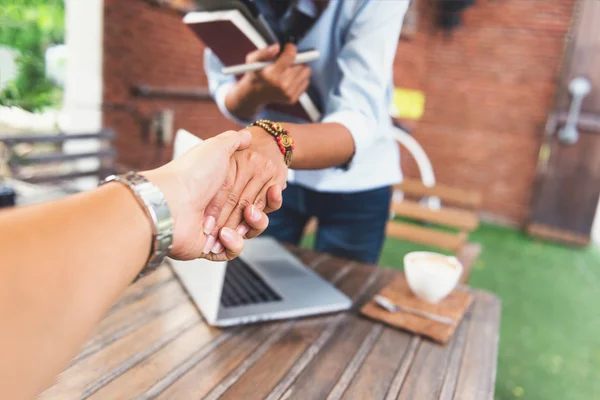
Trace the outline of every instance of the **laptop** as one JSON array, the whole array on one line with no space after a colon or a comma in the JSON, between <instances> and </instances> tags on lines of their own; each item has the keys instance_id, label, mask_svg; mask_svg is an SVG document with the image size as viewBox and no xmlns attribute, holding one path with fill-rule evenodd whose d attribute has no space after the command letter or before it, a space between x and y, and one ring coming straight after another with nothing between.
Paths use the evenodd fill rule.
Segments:
<instances>
[{"instance_id":1,"label":"laptop","mask_svg":"<svg viewBox=\"0 0 600 400\"><path fill-rule=\"evenodd\" d=\"M333 286L304 265L274 239L266 237L260 237L247 241L240 257L228 262L212 262L202 259L187 261L168 260L188 293L205 318L208 324L221 327L278 319L285 319L346 310L351 307L352 301Z\"/></svg>"},{"instance_id":2,"label":"laptop","mask_svg":"<svg viewBox=\"0 0 600 400\"><path fill-rule=\"evenodd\" d=\"M237 259L227 262L213 262L202 259L188 261L168 260L177 276L192 299L203 315L208 324L221 327L252 323L261 321L292 318L346 310L351 307L352 301L332 285L316 274L274 239L267 237L260 237L246 241L243 252ZM183 130L179 130L175 139L174 158L202 140Z\"/></svg>"}]
</instances>

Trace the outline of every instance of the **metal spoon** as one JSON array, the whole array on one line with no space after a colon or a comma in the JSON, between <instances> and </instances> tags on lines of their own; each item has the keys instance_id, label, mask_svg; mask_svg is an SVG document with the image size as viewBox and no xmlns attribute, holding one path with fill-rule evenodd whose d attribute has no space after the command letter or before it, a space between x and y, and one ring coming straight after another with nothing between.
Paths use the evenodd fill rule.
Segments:
<instances>
[{"instance_id":1,"label":"metal spoon","mask_svg":"<svg viewBox=\"0 0 600 400\"><path fill-rule=\"evenodd\" d=\"M412 308L398 305L394 303L389 299L385 297L377 294L374 298L375 302L381 307L386 310L393 313L400 312L404 312L419 316L427 319L449 325L453 325L456 321L450 317L446 317L427 312Z\"/></svg>"}]
</instances>

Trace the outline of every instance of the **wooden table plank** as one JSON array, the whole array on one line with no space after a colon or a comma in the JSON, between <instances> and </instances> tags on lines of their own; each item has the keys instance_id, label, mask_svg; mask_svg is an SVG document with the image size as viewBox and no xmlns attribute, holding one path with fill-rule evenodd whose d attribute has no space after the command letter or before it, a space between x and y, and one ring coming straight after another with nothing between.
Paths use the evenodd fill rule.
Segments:
<instances>
[{"instance_id":1,"label":"wooden table plank","mask_svg":"<svg viewBox=\"0 0 600 400\"><path fill-rule=\"evenodd\" d=\"M165 346L194 324L199 322L200 318L194 306L190 303L183 303L172 311L154 320L143 329L138 330L118 341L111 344L94 354L71 366L59 376L56 384L44 393L42 399L86 398L94 393L103 386L119 376L156 351Z\"/></svg>"},{"instance_id":2,"label":"wooden table plank","mask_svg":"<svg viewBox=\"0 0 600 400\"><path fill-rule=\"evenodd\" d=\"M275 389L269 398L274 398L285 389L281 397L288 398L297 398L305 395L309 398L325 398L345 372L351 376L351 369L359 367L355 364L363 361L360 355L355 359L351 358L360 353L354 353L362 344L372 328L372 322L351 314L345 314L337 321L335 326L331 325L330 329L335 329L335 334L332 334L319 350L318 354L310 359L310 363L301 371L296 368L297 372L294 377L294 384L288 384L286 389L280 382L279 390ZM353 297L355 309L359 308L367 298L369 298L391 279L391 273L374 267L356 264L349 278L359 282L367 282L361 291ZM343 392L343 384L340 384L338 390ZM349 362L351 367L346 368Z\"/></svg>"},{"instance_id":3,"label":"wooden table plank","mask_svg":"<svg viewBox=\"0 0 600 400\"><path fill-rule=\"evenodd\" d=\"M350 272L355 264L346 260L333 259L328 262L322 263L315 266L314 269L322 278L330 282L337 282Z\"/></svg>"},{"instance_id":4,"label":"wooden table plank","mask_svg":"<svg viewBox=\"0 0 600 400\"><path fill-rule=\"evenodd\" d=\"M188 301L187 296L177 281L171 281L162 286L161 289L150 293L146 296L121 308L110 314L99 324L90 341L85 344L78 356L75 357L71 364L76 363L112 343L143 327L155 319L169 312L179 305Z\"/></svg>"},{"instance_id":5,"label":"wooden table plank","mask_svg":"<svg viewBox=\"0 0 600 400\"><path fill-rule=\"evenodd\" d=\"M118 397L125 398L133 397L149 391L157 382L170 373L176 372L177 368L182 366L185 362L189 363L196 353L201 353L207 350L201 346L214 344L215 339L222 335L222 330L199 324L185 333L179 338L143 362L102 389L96 394L95 398L114 398ZM154 274L147 276L131 287L137 289L127 291L118 305L125 301L130 302L132 298L139 299L140 295L147 295L174 279L170 268L161 268ZM299 256L310 266L317 266L322 262L330 258L326 255L313 252L300 252Z\"/></svg>"},{"instance_id":6,"label":"wooden table plank","mask_svg":"<svg viewBox=\"0 0 600 400\"><path fill-rule=\"evenodd\" d=\"M355 301L351 312L238 327L221 330L206 325L169 268L164 268L131 286L98 327L95 334L72 364L57 378L57 384L42 394L41 399L76 398L113 399L117 398L160 399L196 398L217 399L278 399L282 398L319 399L492 399L493 393L500 305L496 297L483 292L475 292L474 306L458 329L448 346L441 346L359 316L356 309L392 279L398 272L331 257L308 250L291 248L298 257Z\"/></svg>"},{"instance_id":7,"label":"wooden table plank","mask_svg":"<svg viewBox=\"0 0 600 400\"><path fill-rule=\"evenodd\" d=\"M158 393L158 399L199 399L205 396L220 382L224 379L241 363L255 351L258 347L281 327L281 323L272 323L270 324L262 324L237 330L236 334L232 335L230 339L226 341L193 366L189 371L175 381L159 394L157 389L151 389L139 398L143 399L151 399Z\"/></svg>"},{"instance_id":8,"label":"wooden table plank","mask_svg":"<svg viewBox=\"0 0 600 400\"><path fill-rule=\"evenodd\" d=\"M184 361L171 370L165 375L156 381L152 386L137 397L138 399L143 398L151 399L156 397L172 384L185 374L216 349L231 338L236 333L235 329L230 331L224 332L199 350L192 354ZM253 329L248 329L248 334L252 333Z\"/></svg>"},{"instance_id":9,"label":"wooden table plank","mask_svg":"<svg viewBox=\"0 0 600 400\"><path fill-rule=\"evenodd\" d=\"M126 373L115 379L90 398L95 399L115 399L120 398L127 399L136 397L150 389L158 381L202 349L214 343L222 334L221 330L210 327L203 322L199 322L152 356L142 362Z\"/></svg>"},{"instance_id":10,"label":"wooden table plank","mask_svg":"<svg viewBox=\"0 0 600 400\"><path fill-rule=\"evenodd\" d=\"M298 376L335 332L337 327L347 316L343 314L336 315L322 318L323 328L319 336L302 354L297 360L293 366L282 378L267 397L267 399L279 399L287 389L295 380ZM337 274L336 278L341 279L340 283L336 285L340 290L353 299L355 303L365 296L368 290L376 280L379 274L367 269L362 268L358 273L349 275L349 273L341 274ZM340 272L347 271L354 264L353 263L343 267ZM341 262L338 260L332 260L332 262Z\"/></svg>"},{"instance_id":11,"label":"wooden table plank","mask_svg":"<svg viewBox=\"0 0 600 400\"><path fill-rule=\"evenodd\" d=\"M243 376L248 369L254 365L257 361L263 357L266 352L270 350L272 346L289 333L289 331L294 324L294 321L288 321L286 322L282 322L278 330L272 334L253 352L251 356L246 359L220 383L203 399L208 400L216 400L221 398L223 394Z\"/></svg>"},{"instance_id":12,"label":"wooden table plank","mask_svg":"<svg viewBox=\"0 0 600 400\"><path fill-rule=\"evenodd\" d=\"M464 320L458 327L450 344L449 353L449 361L440 394L439 400L450 400L454 398L458 374L460 366L466 345L467 338L467 334L471 321ZM471 318L470 310L466 317L467 318Z\"/></svg>"},{"instance_id":13,"label":"wooden table plank","mask_svg":"<svg viewBox=\"0 0 600 400\"><path fill-rule=\"evenodd\" d=\"M173 274L173 273L168 265L164 264L153 273L143 277L138 281L128 287L119 300L110 310L109 314L125 306L141 299L151 293L161 288L165 284L176 279Z\"/></svg>"},{"instance_id":14,"label":"wooden table plank","mask_svg":"<svg viewBox=\"0 0 600 400\"><path fill-rule=\"evenodd\" d=\"M293 384L289 386L283 396L287 399L325 399L328 394L341 376L345 368L351 361L356 351L361 345L373 327L371 322L363 318L353 315L347 318L343 318L341 322L337 327L335 334L324 345L310 363L297 378Z\"/></svg>"},{"instance_id":15,"label":"wooden table plank","mask_svg":"<svg viewBox=\"0 0 600 400\"><path fill-rule=\"evenodd\" d=\"M304 264L313 269L317 266L329 260L332 260L332 258L329 254L323 253L319 253L309 249L303 248L299 248L294 246L288 245L284 246L289 250L301 260Z\"/></svg>"},{"instance_id":16,"label":"wooden table plank","mask_svg":"<svg viewBox=\"0 0 600 400\"><path fill-rule=\"evenodd\" d=\"M402 399L433 399L452 398L456 381L456 371L465 347L467 333L472 321L472 312L468 311L455 333L451 341L445 346L439 345L429 341L423 340L417 350L409 373L406 377L397 398Z\"/></svg>"},{"instance_id":17,"label":"wooden table plank","mask_svg":"<svg viewBox=\"0 0 600 400\"><path fill-rule=\"evenodd\" d=\"M457 381L454 399L467 400L493 399L495 382L499 332L500 310L500 303L497 297L485 292L478 292L471 313L471 322L467 336L466 345L460 364L460 370Z\"/></svg>"},{"instance_id":18,"label":"wooden table plank","mask_svg":"<svg viewBox=\"0 0 600 400\"><path fill-rule=\"evenodd\" d=\"M206 375L204 371L205 365L200 365L193 368L170 387L163 393L161 393L159 398L173 398L192 390L194 397L202 397L208 393L203 391L206 387L202 384L198 383L199 380L204 382L204 379L200 375ZM339 268L330 267L322 270L317 265L317 272L326 278L333 280L339 279L344 275L339 272L344 271L348 268L348 261L336 260L331 263L334 265L339 265ZM207 386L215 386L223 380L227 378L227 374L232 371L235 366L231 364L231 370L221 370L228 373L221 375L213 375L208 377ZM342 291L347 287L348 283L342 281L340 287ZM303 261L311 261L306 259L309 254L305 253L302 256ZM248 347L248 344L245 342L239 346ZM353 279L349 281L356 287L356 283ZM234 360L240 363L244 360L241 358ZM248 329L248 327L241 327L242 331Z\"/></svg>"},{"instance_id":19,"label":"wooden table plank","mask_svg":"<svg viewBox=\"0 0 600 400\"><path fill-rule=\"evenodd\" d=\"M402 358L400 365L389 388L385 398L387 400L395 400L409 372L416 355L418 349L423 339L417 336L413 336L405 353Z\"/></svg>"},{"instance_id":20,"label":"wooden table plank","mask_svg":"<svg viewBox=\"0 0 600 400\"><path fill-rule=\"evenodd\" d=\"M246 396L263 397L267 395L272 387L278 382L280 377L288 370L307 347L315 342L332 321L334 317L316 317L293 322L285 336L275 343L256 364L246 370L244 375L235 380L221 398L246 398ZM331 264L340 266L336 268L320 268L322 264L315 259L312 265L316 264L316 269L325 279L329 278L331 282L335 284L343 291L356 291L356 280L343 280L352 268L352 264L344 260L330 260ZM308 261L303 257L303 261ZM258 380L261 384L257 385Z\"/></svg>"},{"instance_id":21,"label":"wooden table plank","mask_svg":"<svg viewBox=\"0 0 600 400\"><path fill-rule=\"evenodd\" d=\"M365 338L341 376L338 380L336 384L329 393L326 400L336 400L340 399L354 378L358 370L361 368L362 364L368 355L372 350L382 331L384 329L382 324L371 324L371 328L367 337Z\"/></svg>"},{"instance_id":22,"label":"wooden table plank","mask_svg":"<svg viewBox=\"0 0 600 400\"><path fill-rule=\"evenodd\" d=\"M322 333L331 317L327 318L311 318L296 322L291 330L276 343L272 347L261 359L250 368L223 394L222 399L232 399L264 398L282 378L286 372L292 368L309 346L315 342Z\"/></svg>"},{"instance_id":23,"label":"wooden table plank","mask_svg":"<svg viewBox=\"0 0 600 400\"><path fill-rule=\"evenodd\" d=\"M314 358L337 331L338 325L350 317L351 314L341 314L331 317L327 327L315 342L309 347L305 351L296 363L280 381L267 398L269 400L279 399L283 396ZM357 268L355 272L351 274L344 281L351 285L351 288L345 287L343 283L339 286L340 290L353 299L354 303L353 309L358 308L369 298L383 286L391 277L387 271L366 266L363 265Z\"/></svg>"},{"instance_id":24,"label":"wooden table plank","mask_svg":"<svg viewBox=\"0 0 600 400\"><path fill-rule=\"evenodd\" d=\"M445 374L449 359L448 345L440 345L424 339L420 344L407 376L404 381L397 399L408 400L408 399L419 400L438 399L444 379Z\"/></svg>"},{"instance_id":25,"label":"wooden table plank","mask_svg":"<svg viewBox=\"0 0 600 400\"><path fill-rule=\"evenodd\" d=\"M343 395L343 399L348 400L361 400L367 398L384 399L391 385L394 377L402 361L409 355L407 351L410 345L412 336L405 332L400 331L396 329L385 327L368 355L355 375L351 383L348 387Z\"/></svg>"}]
</instances>

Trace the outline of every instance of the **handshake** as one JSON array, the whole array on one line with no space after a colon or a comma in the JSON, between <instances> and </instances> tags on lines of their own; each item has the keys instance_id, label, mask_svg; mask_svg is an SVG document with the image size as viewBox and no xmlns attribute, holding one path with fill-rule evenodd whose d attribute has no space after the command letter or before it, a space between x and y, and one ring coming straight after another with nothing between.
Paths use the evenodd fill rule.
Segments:
<instances>
[{"instance_id":1,"label":"handshake","mask_svg":"<svg viewBox=\"0 0 600 400\"><path fill-rule=\"evenodd\" d=\"M266 214L280 208L282 204L282 191L286 188L287 168L282 155L274 139L260 128L252 127L238 132L228 131L199 144L180 157L161 167L142 174L162 190L174 220L173 245L170 256L182 260L204 258L214 261L225 261L237 257L243 248L243 239L257 236L267 228L268 220Z\"/></svg>"},{"instance_id":2,"label":"handshake","mask_svg":"<svg viewBox=\"0 0 600 400\"><path fill-rule=\"evenodd\" d=\"M181 259L207 258L216 262L235 258L243 249L243 239L257 236L267 228L268 220L266 214L280 208L282 204L282 191L286 188L287 166L274 138L258 127L250 127L239 132L229 131L210 139L194 148L180 158L160 168L143 174L163 191L174 219L173 246L170 257ZM241 81L232 87L226 97L226 108L236 115L250 120L265 103L295 103L309 85L311 72L310 68L304 65L294 65L297 53L296 47L288 43L279 55L279 44L249 53L247 62L275 60L273 64L259 71L246 73Z\"/></svg>"}]
</instances>

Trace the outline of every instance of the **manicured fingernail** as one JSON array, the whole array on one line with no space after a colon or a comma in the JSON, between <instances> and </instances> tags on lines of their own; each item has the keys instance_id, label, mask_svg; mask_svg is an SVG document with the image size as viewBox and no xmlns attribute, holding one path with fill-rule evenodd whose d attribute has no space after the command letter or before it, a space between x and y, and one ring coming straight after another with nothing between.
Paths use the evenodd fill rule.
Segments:
<instances>
[{"instance_id":1,"label":"manicured fingernail","mask_svg":"<svg viewBox=\"0 0 600 400\"><path fill-rule=\"evenodd\" d=\"M224 248L221 242L216 242L216 243L212 249L211 252L214 254L218 254L222 252Z\"/></svg>"},{"instance_id":2,"label":"manicured fingernail","mask_svg":"<svg viewBox=\"0 0 600 400\"><path fill-rule=\"evenodd\" d=\"M251 215L250 217L252 221L258 221L260 218L260 212L253 204L251 207Z\"/></svg>"},{"instance_id":3,"label":"manicured fingernail","mask_svg":"<svg viewBox=\"0 0 600 400\"><path fill-rule=\"evenodd\" d=\"M210 235L207 238L203 252L204 254L208 254L210 252L214 245L216 240L214 236Z\"/></svg>"},{"instance_id":4,"label":"manicured fingernail","mask_svg":"<svg viewBox=\"0 0 600 400\"><path fill-rule=\"evenodd\" d=\"M230 241L234 240L234 233L232 229L226 227L222 229L220 234L222 235L225 240L229 240Z\"/></svg>"},{"instance_id":5,"label":"manicured fingernail","mask_svg":"<svg viewBox=\"0 0 600 400\"><path fill-rule=\"evenodd\" d=\"M245 224L241 224L237 227L236 232L242 236L244 236L249 230L249 229Z\"/></svg>"},{"instance_id":6,"label":"manicured fingernail","mask_svg":"<svg viewBox=\"0 0 600 400\"><path fill-rule=\"evenodd\" d=\"M216 222L215 218L212 216L208 216L204 218L204 232L207 236L208 235L211 233L215 226Z\"/></svg>"}]
</instances>

